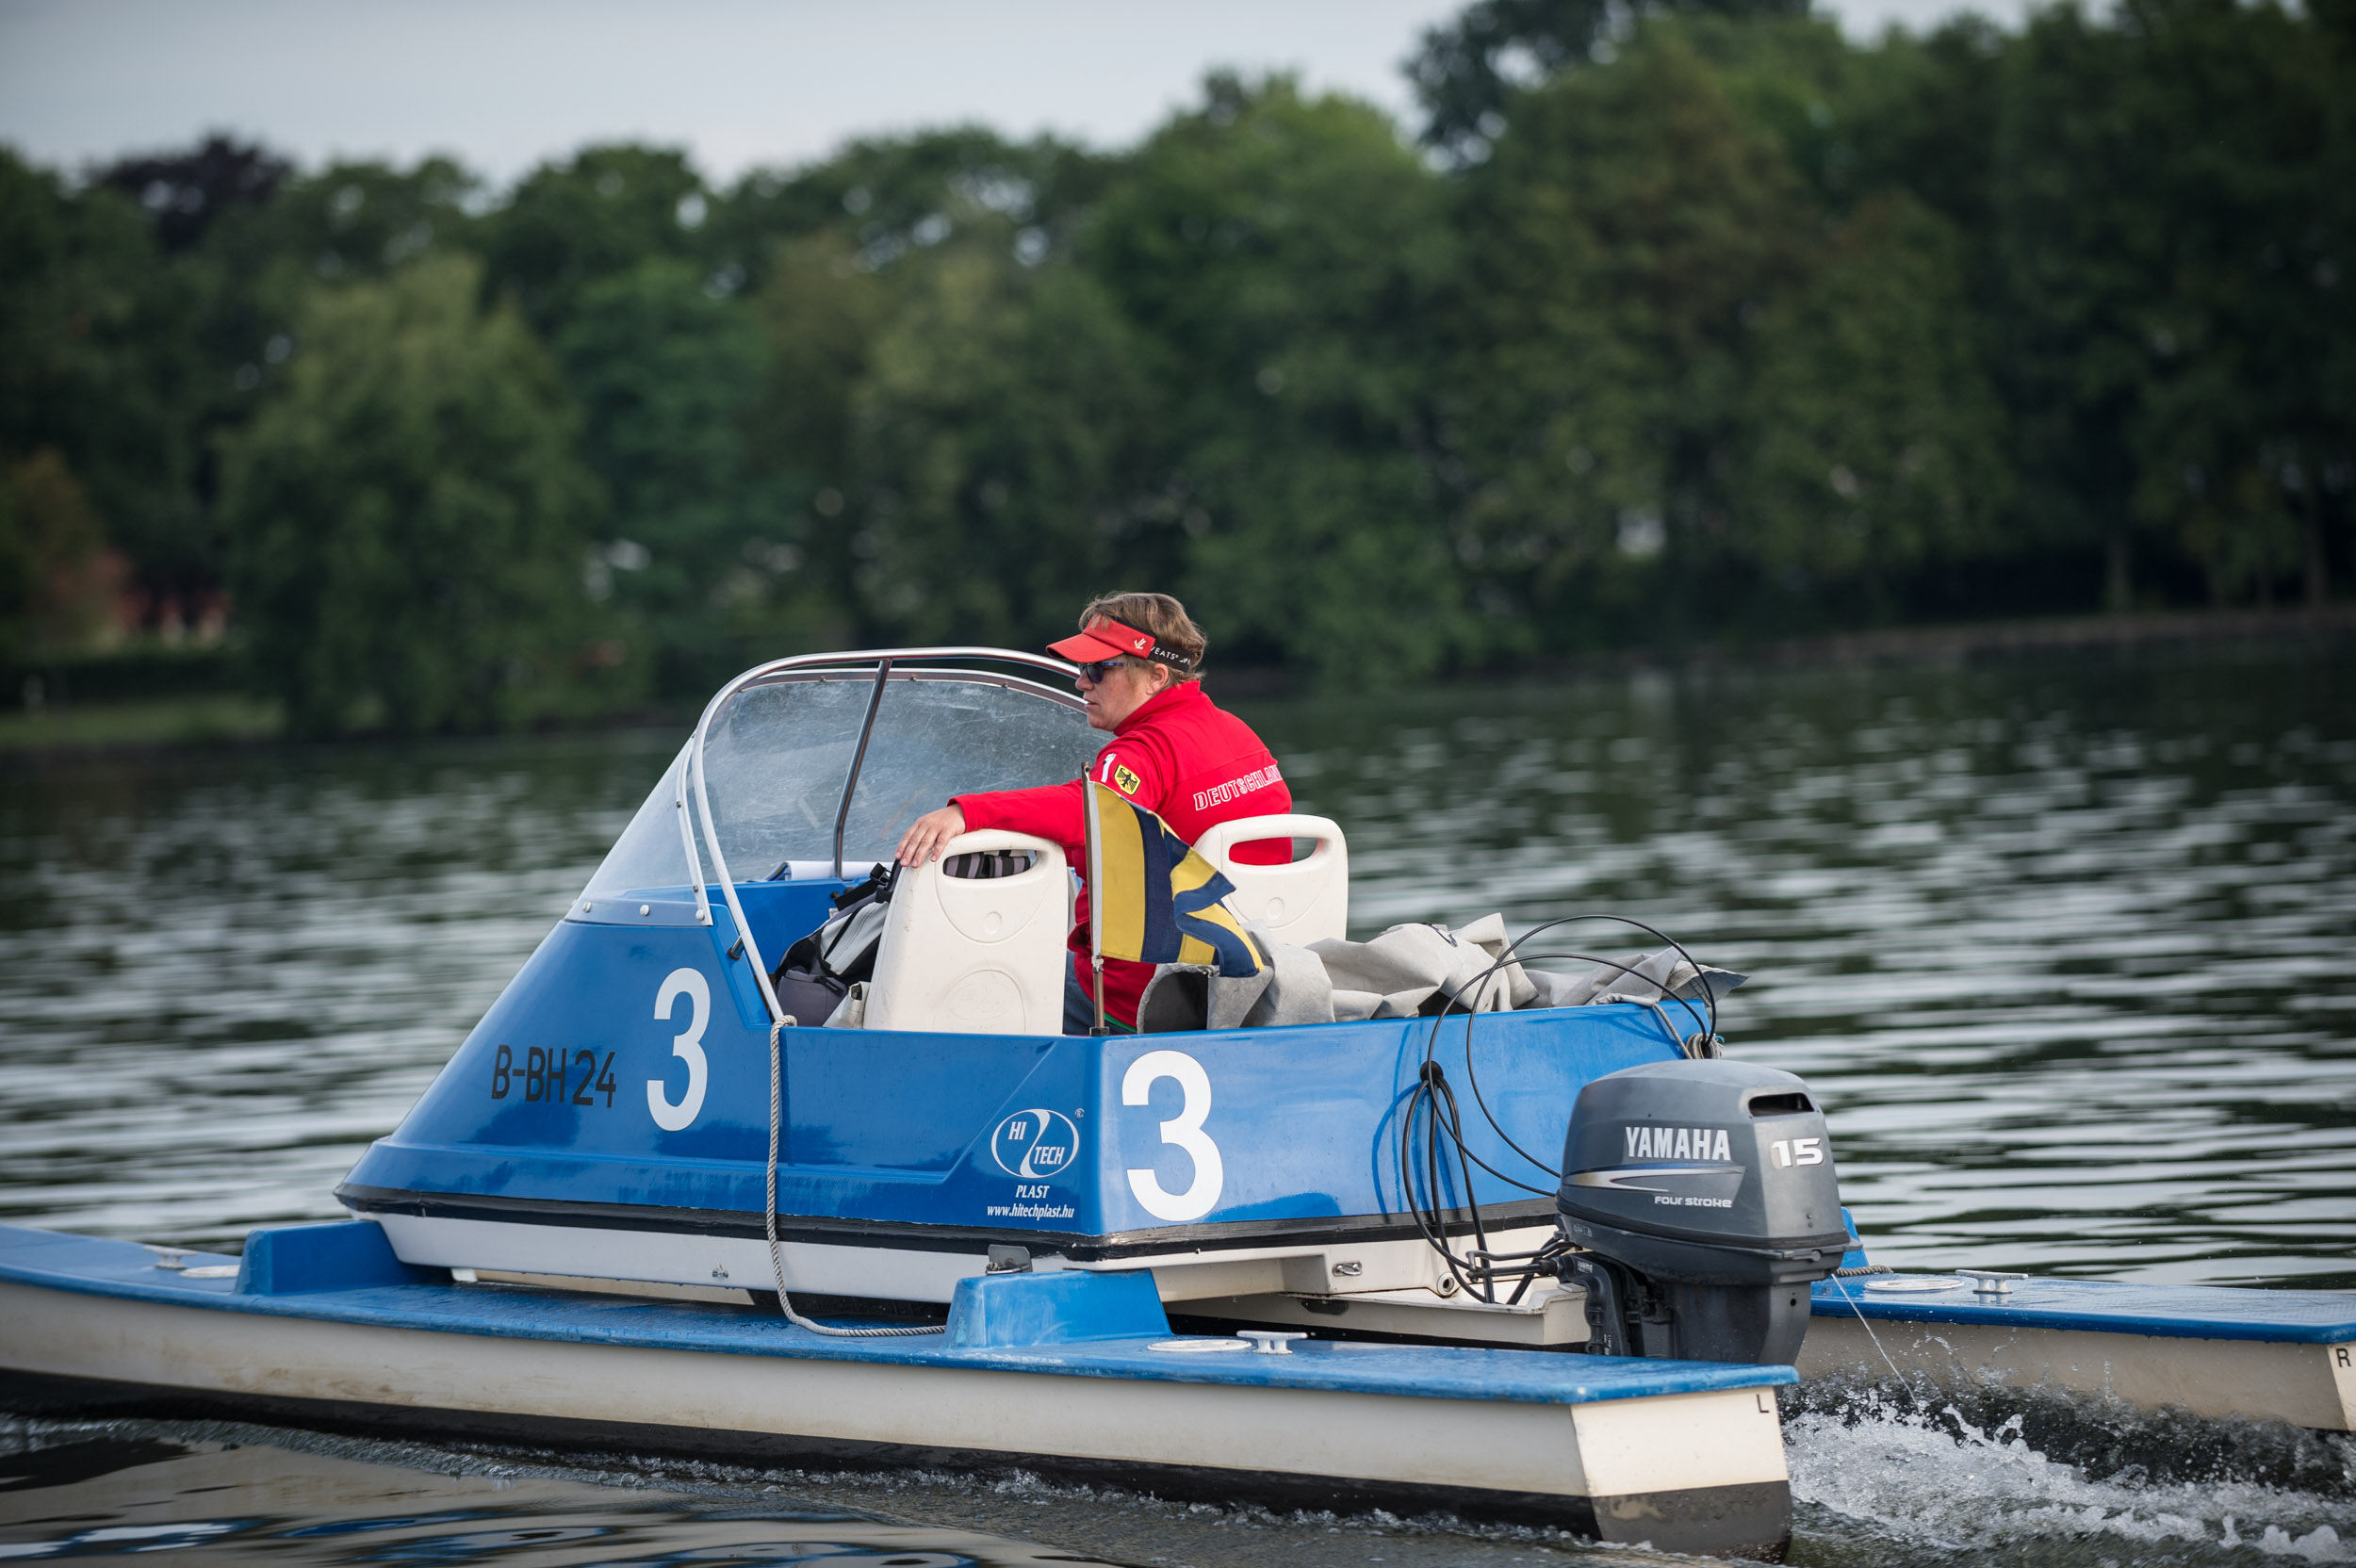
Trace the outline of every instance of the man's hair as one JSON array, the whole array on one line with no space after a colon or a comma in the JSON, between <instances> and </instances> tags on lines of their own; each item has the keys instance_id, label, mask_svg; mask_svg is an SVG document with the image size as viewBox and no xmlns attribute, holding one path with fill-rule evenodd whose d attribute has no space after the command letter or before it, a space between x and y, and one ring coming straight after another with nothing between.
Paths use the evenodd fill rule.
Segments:
<instances>
[{"instance_id":1,"label":"man's hair","mask_svg":"<svg viewBox=\"0 0 2356 1568\"><path fill-rule=\"evenodd\" d=\"M1207 648L1207 640L1178 599L1163 593L1125 592L1098 596L1081 612L1078 624L1084 629L1099 614L1152 634L1162 647L1186 655L1190 662L1179 679L1194 679L1200 676Z\"/></svg>"}]
</instances>

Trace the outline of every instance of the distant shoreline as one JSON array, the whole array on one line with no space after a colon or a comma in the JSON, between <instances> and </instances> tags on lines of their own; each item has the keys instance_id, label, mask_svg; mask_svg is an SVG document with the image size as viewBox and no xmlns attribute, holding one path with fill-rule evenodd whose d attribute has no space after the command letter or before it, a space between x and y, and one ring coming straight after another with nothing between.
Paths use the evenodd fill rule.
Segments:
<instances>
[{"instance_id":1,"label":"distant shoreline","mask_svg":"<svg viewBox=\"0 0 2356 1568\"><path fill-rule=\"evenodd\" d=\"M2005 621L1952 623L1798 637L1733 645L1701 645L1675 650L1634 648L1532 659L1521 666L1520 679L1543 682L1620 678L1643 674L1709 676L1775 670L1968 667L2040 655L2090 652L2131 657L2179 647L2242 645L2253 648L2356 645L2356 603L2334 603L2319 608L2201 610L2105 613ZM1209 676L1220 690L1248 699L1304 694L1307 686L1289 671L1271 668L1218 669ZM1476 678L1480 671L1467 671L1434 684Z\"/></svg>"},{"instance_id":2,"label":"distant shoreline","mask_svg":"<svg viewBox=\"0 0 2356 1568\"><path fill-rule=\"evenodd\" d=\"M2319 607L2150 612L1901 628L1787 640L1737 649L1700 648L1680 662L1689 666L1958 666L2031 654L2100 650L2135 651L2190 645L2325 645L2356 641L2356 603L2336 603Z\"/></svg>"},{"instance_id":3,"label":"distant shoreline","mask_svg":"<svg viewBox=\"0 0 2356 1568\"><path fill-rule=\"evenodd\" d=\"M2241 645L2255 648L2356 646L2356 602L2315 608L2151 612L1889 629L1774 641L1734 647L1705 645L1670 654L1639 648L1534 661L1522 667L1525 678L1565 681L1651 673L1708 676L1758 670L1959 668L2042 655L2084 653L2134 657L2173 648ZM37 714L0 711L0 759L20 762L45 756L132 752L271 743L281 738L276 706L226 691L143 701L76 703ZM1308 694L1307 685L1290 671L1268 667L1215 668L1208 676L1219 691L1246 700ZM643 710L571 728L586 730L684 723L692 709L676 715ZM381 734L352 737L353 741L382 742Z\"/></svg>"}]
</instances>

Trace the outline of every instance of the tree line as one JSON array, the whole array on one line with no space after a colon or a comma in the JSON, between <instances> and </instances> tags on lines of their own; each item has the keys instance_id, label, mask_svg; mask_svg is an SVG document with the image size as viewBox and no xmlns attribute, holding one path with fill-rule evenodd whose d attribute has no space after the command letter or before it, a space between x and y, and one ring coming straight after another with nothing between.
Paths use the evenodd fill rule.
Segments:
<instances>
[{"instance_id":1,"label":"tree line","mask_svg":"<svg viewBox=\"0 0 2356 1568\"><path fill-rule=\"evenodd\" d=\"M1391 681L1607 647L1675 647L1909 621L2174 604L2324 601L2356 579L2356 4L2127 0L2102 18L2061 5L2007 32L1976 19L1855 44L1796 0L1481 0L1427 36L1410 66L1422 124L1276 77L1210 76L1196 103L1124 151L957 129L852 142L823 161L712 185L676 149L593 145L498 190L450 160L303 168L226 138L71 176L0 152L0 660L84 645L106 624L226 639L298 730L482 728L695 695L764 653L891 642L1040 643L1100 589L1163 586L1200 608L1219 662L1280 664L1335 679Z\"/></svg>"}]
</instances>

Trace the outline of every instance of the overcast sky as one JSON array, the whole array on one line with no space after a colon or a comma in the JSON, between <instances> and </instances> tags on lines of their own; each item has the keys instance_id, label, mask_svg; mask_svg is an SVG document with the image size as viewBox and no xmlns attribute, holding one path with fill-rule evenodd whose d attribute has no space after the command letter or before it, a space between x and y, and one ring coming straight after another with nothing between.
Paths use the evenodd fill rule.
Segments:
<instances>
[{"instance_id":1,"label":"overcast sky","mask_svg":"<svg viewBox=\"0 0 2356 1568\"><path fill-rule=\"evenodd\" d=\"M1049 130L1104 149L1128 144L1193 95L1204 71L1294 69L1311 88L1348 90L1410 119L1413 102L1398 69L1423 29L1461 9L1458 0L0 0L0 139L40 162L76 169L127 153L185 144L212 128L258 139L312 165L339 155L410 160L442 151L500 182L592 139L639 139L687 146L707 174L724 183L752 165L794 165L821 156L850 137L975 121L1018 137ZM1817 0L1854 36L1870 36L1890 20L1920 27L1961 8L1952 0ZM2011 24L2021 0L1986 0L1977 8Z\"/></svg>"}]
</instances>

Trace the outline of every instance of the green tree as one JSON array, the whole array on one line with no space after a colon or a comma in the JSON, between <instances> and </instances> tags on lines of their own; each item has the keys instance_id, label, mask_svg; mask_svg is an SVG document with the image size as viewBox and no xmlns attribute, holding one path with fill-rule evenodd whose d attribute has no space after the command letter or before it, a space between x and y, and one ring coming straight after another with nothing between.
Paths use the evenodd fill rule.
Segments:
<instances>
[{"instance_id":1,"label":"green tree","mask_svg":"<svg viewBox=\"0 0 2356 1568\"><path fill-rule=\"evenodd\" d=\"M552 341L569 322L582 291L599 280L620 275L655 257L700 262L707 249L701 233L711 212L709 192L681 152L628 143L586 147L568 161L548 163L532 171L515 188L505 204L482 220L479 242L494 292L513 294L535 330Z\"/></svg>"},{"instance_id":2,"label":"green tree","mask_svg":"<svg viewBox=\"0 0 2356 1568\"><path fill-rule=\"evenodd\" d=\"M852 585L873 621L888 634L929 643L973 639L1029 644L1058 636L1077 606L1113 579L1152 578L1170 565L1135 553L1127 514L1153 405L1131 335L1099 285L1072 267L1027 270L992 245L956 250L909 272L900 308L875 340L851 405L859 486L843 521L851 529Z\"/></svg>"},{"instance_id":3,"label":"green tree","mask_svg":"<svg viewBox=\"0 0 2356 1568\"><path fill-rule=\"evenodd\" d=\"M56 177L0 149L0 464L16 465L50 450L88 497L96 528L129 551L141 579L153 588L207 574L217 566L196 498L196 432L186 394L186 295L157 255L139 206L105 185L69 193Z\"/></svg>"},{"instance_id":4,"label":"green tree","mask_svg":"<svg viewBox=\"0 0 2356 1568\"><path fill-rule=\"evenodd\" d=\"M964 343L911 344L898 323L908 316L1006 348L1017 359L990 370L1024 408L1052 404L1054 419L1089 421L1095 412L1031 384L1072 318L1086 338L1088 310L1058 314L1052 302L1072 291L1044 276L1069 265L1073 236L1091 220L1091 199L1115 163L1045 138L1019 145L976 128L855 141L825 161L795 172L754 171L716 206L710 223L721 285L742 279L765 348L763 387L751 425L751 466L777 520L730 570L734 619L791 646L899 634L939 616L911 610L911 594L938 606L965 593L962 583L936 598L932 580L886 584L874 564L888 543L938 525L902 515L886 527L882 514L921 492L940 503L940 489L914 482L902 466L941 433L951 410L978 392L982 370ZM985 407L964 451L993 472L972 482L1021 497L985 509L991 539L1057 487L1038 451L1009 453L1006 422ZM937 350L947 384L924 389L898 374ZM1006 306L1018 318L994 323L972 318L959 302L984 297ZM1125 361L1106 370L1086 363L1071 368L1075 386L1133 376ZM993 571L1026 582L1040 569L1019 548ZM1119 449L1129 437L1080 429L1070 440ZM860 408L872 418L888 410L908 415L906 428L854 423ZM1031 591L1011 586L988 612L990 625ZM888 332L897 372L870 377ZM1060 436L1048 431L1028 445L1042 448Z\"/></svg>"},{"instance_id":5,"label":"green tree","mask_svg":"<svg viewBox=\"0 0 2356 1568\"><path fill-rule=\"evenodd\" d=\"M103 425L114 437L136 440L140 461L123 462L124 452L79 453L113 534L130 556L150 626L216 620L222 609L223 547L211 512L217 496L216 440L249 416L274 341L284 343L288 312L264 307L279 273L291 270L284 243L252 244L243 236L270 233L286 205L295 166L263 147L212 135L191 146L126 158L100 172L90 194L119 192L145 217L150 245L136 318L126 323L125 339L134 346L135 372L110 391Z\"/></svg>"},{"instance_id":6,"label":"green tree","mask_svg":"<svg viewBox=\"0 0 2356 1568\"><path fill-rule=\"evenodd\" d=\"M1667 12L1711 13L1739 17L1797 17L1808 13L1808 0L1648 0L1632 6L1625 0L1474 0L1451 21L1426 30L1405 70L1428 116L1423 139L1466 164L1481 162L1506 128L1516 92L1590 62L1607 63L1618 54L1615 39L1634 18Z\"/></svg>"},{"instance_id":7,"label":"green tree","mask_svg":"<svg viewBox=\"0 0 2356 1568\"><path fill-rule=\"evenodd\" d=\"M1747 444L1758 327L1807 273L1812 212L1778 141L1739 113L1701 57L1672 28L1651 28L1609 67L1570 75L1520 100L1495 157L1467 177L1463 216L1468 256L1450 435L1465 465L1461 530L1496 601L1556 646L1675 633L1678 614L1693 614L1693 583L1726 560L1739 502L1734 481Z\"/></svg>"},{"instance_id":8,"label":"green tree","mask_svg":"<svg viewBox=\"0 0 2356 1568\"><path fill-rule=\"evenodd\" d=\"M196 207L205 217L200 233L176 247L163 219L182 211L178 196L160 203L155 234L169 285L170 319L152 310L141 338L153 395L171 410L184 459L186 515L162 538L152 526L122 531L160 609L176 602L185 610L217 596L226 570L217 520L221 444L249 422L286 375L299 342L297 318L315 286L384 277L427 255L465 251L470 221L466 209L478 182L447 160L427 159L408 171L375 163L339 163L305 175L259 158L273 173L266 197L217 193ZM237 177L239 164L222 169L210 145L195 154L150 161L165 172L187 167L232 193L248 190L259 176ZM126 165L126 179L150 165Z\"/></svg>"},{"instance_id":9,"label":"green tree","mask_svg":"<svg viewBox=\"0 0 2356 1568\"><path fill-rule=\"evenodd\" d=\"M833 487L838 494L826 515L839 515L841 492L852 485L855 465L851 412L854 390L867 371L876 337L890 323L899 304L892 284L872 268L860 266L856 239L832 230L777 245L761 288L751 300L764 349L764 379L753 442L759 460L781 470L808 476L814 487Z\"/></svg>"},{"instance_id":10,"label":"green tree","mask_svg":"<svg viewBox=\"0 0 2356 1568\"><path fill-rule=\"evenodd\" d=\"M611 669L626 653L597 640L580 575L597 504L596 486L573 456L576 418L548 359L512 309L481 310L479 268L468 260L435 257L378 282L315 291L297 318L301 346L263 411L230 445L222 516L232 543L233 582L255 681L284 701L295 730L319 735L378 723L401 732L496 727L578 708L630 672Z\"/></svg>"},{"instance_id":11,"label":"green tree","mask_svg":"<svg viewBox=\"0 0 2356 1568\"><path fill-rule=\"evenodd\" d=\"M2131 602L2135 560L2188 554L2217 597L2270 595L2275 581L2307 567L2316 597L2325 586L2316 479L2349 451L2345 428L2327 414L2316 326L2331 318L2340 263L2325 225L2330 53L2310 24L2273 8L2214 0L2136 0L2105 25L2067 6L2035 17L2007 59L1994 206L2008 337L2004 360L2021 413L2030 525L2051 545L2091 536L2106 545L2110 602Z\"/></svg>"},{"instance_id":12,"label":"green tree","mask_svg":"<svg viewBox=\"0 0 2356 1568\"><path fill-rule=\"evenodd\" d=\"M2277 580L2303 577L2309 601L2321 604L2330 590L2325 542L2326 476L2356 456L2356 433L2329 410L2327 326L2339 305L2339 253L2325 224L2331 51L2318 47L2313 27L2271 6L2247 8L2206 0L2149 1L2128 13L2141 74L2151 76L2138 136L2156 164L2155 204L2167 214L2168 265L2143 319L2151 354L2129 436L2138 466L2132 507L2147 528L2168 531L2202 569L2214 599L2248 593L2270 601Z\"/></svg>"},{"instance_id":13,"label":"green tree","mask_svg":"<svg viewBox=\"0 0 2356 1568\"><path fill-rule=\"evenodd\" d=\"M1893 620L1905 607L1900 596L1909 579L1937 566L1997 552L2010 489L2003 413L1970 325L1956 235L1944 220L1905 196L1870 202L1832 235L1803 283L1765 312L1742 423L1749 434L1735 496L1734 548L1772 584L1824 582L1856 591L1841 619Z\"/></svg>"},{"instance_id":14,"label":"green tree","mask_svg":"<svg viewBox=\"0 0 2356 1568\"><path fill-rule=\"evenodd\" d=\"M100 172L96 183L116 189L140 204L151 218L159 248L172 254L197 246L217 220L240 207L267 207L293 169L291 163L256 144L240 144L227 137L213 134L192 148L124 158Z\"/></svg>"},{"instance_id":15,"label":"green tree","mask_svg":"<svg viewBox=\"0 0 2356 1568\"><path fill-rule=\"evenodd\" d=\"M1160 462L1116 533L1124 559L1152 562L1171 551L1186 563L1178 585L1208 618L1207 630L1248 658L1276 659L1341 678L1395 678L1429 673L1473 639L1457 596L1431 431L1436 304L1457 264L1444 189L1374 108L1337 97L1307 99L1283 76L1255 84L1213 76L1203 105L1152 136L1107 194L1082 253L1145 339L1145 361L1165 400Z\"/></svg>"},{"instance_id":16,"label":"green tree","mask_svg":"<svg viewBox=\"0 0 2356 1568\"><path fill-rule=\"evenodd\" d=\"M2315 171L2317 226L2327 251L2313 274L2325 295L2316 324L2322 348L2316 355L2323 410L2337 431L2356 433L2356 0L2314 0L2307 9L2315 22L2317 53L2331 84L2326 97L2325 149ZM2343 558L2356 573L2356 453L2347 452L2345 441L2340 454L2325 461L2317 477L2316 499L2336 509L2347 548Z\"/></svg>"},{"instance_id":17,"label":"green tree","mask_svg":"<svg viewBox=\"0 0 2356 1568\"><path fill-rule=\"evenodd\" d=\"M876 343L899 309L895 286L871 267L861 266L856 237L839 229L825 229L801 238L777 243L749 302L763 347L761 389L750 424L749 456L763 486L786 502L800 498L790 514L780 508L773 545L751 568L769 568L758 597L770 634L794 647L839 646L860 632L853 574L873 539L858 531L852 499L862 493L853 414L856 393L867 373Z\"/></svg>"},{"instance_id":18,"label":"green tree","mask_svg":"<svg viewBox=\"0 0 2356 1568\"><path fill-rule=\"evenodd\" d=\"M120 587L120 558L108 551L103 529L77 480L56 449L43 449L0 471L0 661L81 652L106 631Z\"/></svg>"},{"instance_id":19,"label":"green tree","mask_svg":"<svg viewBox=\"0 0 2356 1568\"><path fill-rule=\"evenodd\" d=\"M470 209L483 195L481 179L449 159L431 157L406 169L372 161L340 162L284 179L265 205L228 207L209 225L200 248L202 259L242 291L256 317L239 324L246 336L218 345L218 352L239 352L250 363L264 364L267 338L254 334L281 332L311 284L380 279L430 253L472 251L480 237L480 225Z\"/></svg>"},{"instance_id":20,"label":"green tree","mask_svg":"<svg viewBox=\"0 0 2356 1568\"><path fill-rule=\"evenodd\" d=\"M1111 155L963 126L855 141L806 168L758 170L715 192L676 149L595 145L534 170L499 199L447 160L299 169L220 137L69 181L0 154L0 616L21 647L41 603L92 605L118 550L153 624L218 607L234 527L240 616L274 655L262 661L313 729L372 713L408 727L499 723L630 688L684 694L757 652L887 636L1038 638L1092 589L1166 586L1195 600L1227 661L1406 678L1505 654L2092 602L2150 603L2346 595L2356 558L2356 0L2151 0L2041 9L2012 32L1972 19L1855 46L1796 0L1475 0L1428 36L1409 73L1430 113L1417 149L1367 106L1222 75L1134 148ZM463 547L423 545L478 503L489 509Z\"/></svg>"},{"instance_id":21,"label":"green tree","mask_svg":"<svg viewBox=\"0 0 2356 1568\"><path fill-rule=\"evenodd\" d=\"M752 577L766 564L797 549L788 506L758 482L746 450L748 425L761 388L761 347L757 322L745 307L707 291L701 270L675 258L659 257L584 286L554 349L584 414L583 450L607 491L610 536L591 567L592 594L649 629L662 652L661 689L684 694L699 693L726 675L728 613L763 585Z\"/></svg>"},{"instance_id":22,"label":"green tree","mask_svg":"<svg viewBox=\"0 0 2356 1568\"><path fill-rule=\"evenodd\" d=\"M2025 528L2051 551L2088 546L2103 553L2105 603L2123 610L2133 601L2135 516L2131 501L2138 469L2129 432L2155 348L2148 318L2163 289L2169 240L2148 195L2149 148L2130 106L2135 67L2127 39L2066 5L2037 15L2008 56L2002 90L1992 205L2003 293L1999 361L2018 418Z\"/></svg>"},{"instance_id":23,"label":"green tree","mask_svg":"<svg viewBox=\"0 0 2356 1568\"><path fill-rule=\"evenodd\" d=\"M1856 52L1843 94L1826 105L1840 158L1850 171L1848 186L1855 192L1903 190L1950 220L1962 242L1971 310L1979 317L1993 310L1993 180L2004 74L2015 40L1983 18L1966 14L1921 37L1892 30L1870 49Z\"/></svg>"},{"instance_id":24,"label":"green tree","mask_svg":"<svg viewBox=\"0 0 2356 1568\"><path fill-rule=\"evenodd\" d=\"M719 277L760 289L780 245L826 236L844 244L862 270L880 272L961 235L986 234L1033 265L1069 247L1121 162L1046 137L1016 144L984 128L968 126L897 137L856 139L822 162L791 172L761 168L748 172L713 206L706 236Z\"/></svg>"}]
</instances>

